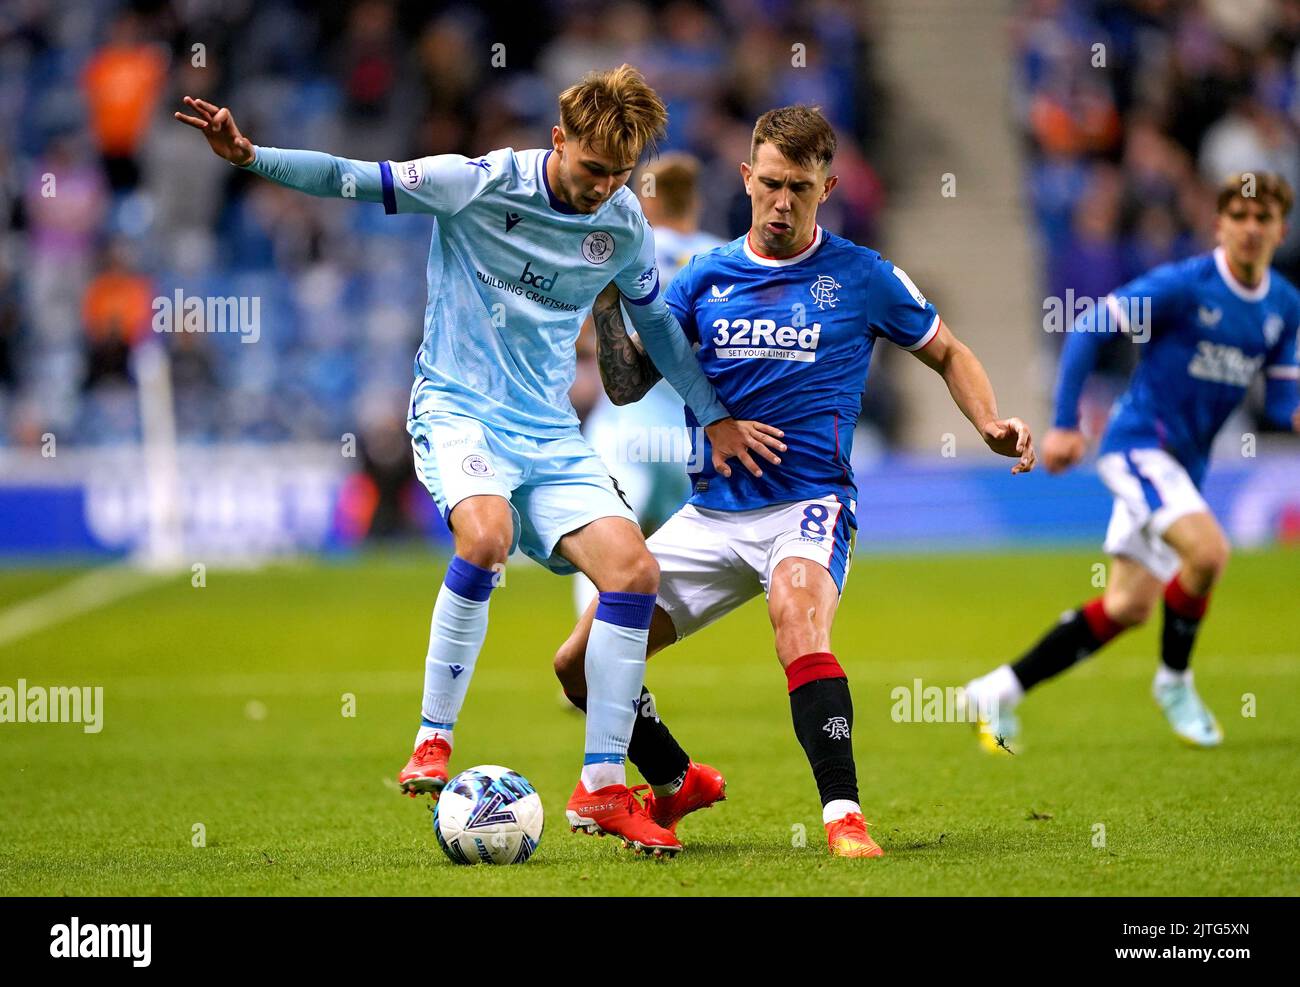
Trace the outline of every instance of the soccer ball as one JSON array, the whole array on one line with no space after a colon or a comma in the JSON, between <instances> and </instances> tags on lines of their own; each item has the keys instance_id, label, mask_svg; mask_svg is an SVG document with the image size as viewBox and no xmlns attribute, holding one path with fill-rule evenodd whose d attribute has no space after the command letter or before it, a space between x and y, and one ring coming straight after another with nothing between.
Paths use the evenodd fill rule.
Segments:
<instances>
[{"instance_id":1,"label":"soccer ball","mask_svg":"<svg viewBox=\"0 0 1300 987\"><path fill-rule=\"evenodd\" d=\"M459 864L517 864L528 860L537 849L543 829L543 809L539 795L523 776L507 768L496 765L481 765L464 771L452 778L444 788L434 809L432 826L439 845L452 861Z\"/></svg>"}]
</instances>

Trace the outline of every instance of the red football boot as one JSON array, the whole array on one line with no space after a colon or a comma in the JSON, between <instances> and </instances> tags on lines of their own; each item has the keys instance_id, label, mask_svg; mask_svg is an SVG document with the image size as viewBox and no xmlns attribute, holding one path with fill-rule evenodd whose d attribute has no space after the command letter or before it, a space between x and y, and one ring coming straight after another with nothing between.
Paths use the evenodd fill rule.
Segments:
<instances>
[{"instance_id":1,"label":"red football boot","mask_svg":"<svg viewBox=\"0 0 1300 987\"><path fill-rule=\"evenodd\" d=\"M688 767L681 787L675 794L664 796L648 795L646 805L651 819L660 826L674 833L677 824L683 817L691 812L711 806L717 802L725 800L726 782L720 772L708 765L691 761Z\"/></svg>"},{"instance_id":2,"label":"red football boot","mask_svg":"<svg viewBox=\"0 0 1300 987\"><path fill-rule=\"evenodd\" d=\"M826 824L826 828L830 850L833 855L845 857L880 857L884 855L882 850L869 835L864 818L860 813L850 813L842 818Z\"/></svg>"},{"instance_id":3,"label":"red football boot","mask_svg":"<svg viewBox=\"0 0 1300 987\"><path fill-rule=\"evenodd\" d=\"M631 847L637 852L658 857L674 855L683 848L673 834L652 821L645 806L637 797L638 793L647 790L649 786L641 785L630 788L624 785L611 785L589 792L580 780L566 808L566 815L572 831L581 830L594 835L610 834L621 838L625 847Z\"/></svg>"},{"instance_id":4,"label":"red football boot","mask_svg":"<svg viewBox=\"0 0 1300 987\"><path fill-rule=\"evenodd\" d=\"M423 794L430 794L435 802L449 779L447 767L451 752L450 746L441 737L433 737L423 742L415 749L405 767L399 772L398 779L400 790L413 798Z\"/></svg>"}]
</instances>

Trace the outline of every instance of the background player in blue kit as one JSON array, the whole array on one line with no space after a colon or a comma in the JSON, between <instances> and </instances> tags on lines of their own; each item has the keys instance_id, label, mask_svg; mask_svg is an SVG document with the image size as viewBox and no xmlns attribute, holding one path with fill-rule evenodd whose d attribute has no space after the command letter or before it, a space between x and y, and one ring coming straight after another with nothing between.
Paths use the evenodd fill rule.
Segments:
<instances>
[{"instance_id":1,"label":"background player in blue kit","mask_svg":"<svg viewBox=\"0 0 1300 987\"><path fill-rule=\"evenodd\" d=\"M638 401L615 406L601 385L597 368L594 330L590 318L579 341L580 374L589 362L595 401L583 424L583 433L611 470L647 534L656 529L687 500L691 489L684 468L690 448L681 399L666 381L660 381ZM664 290L693 256L722 245L725 241L699 228L698 160L684 153L667 153L642 168L638 195L648 222L654 227L657 268ZM574 577L577 614L584 613L596 594L595 586L580 573Z\"/></svg>"},{"instance_id":2,"label":"background player in blue kit","mask_svg":"<svg viewBox=\"0 0 1300 987\"><path fill-rule=\"evenodd\" d=\"M1269 266L1284 235L1294 192L1283 178L1265 173L1244 173L1229 177L1218 191L1217 247L1213 252L1156 268L1113 291L1105 306L1079 317L1064 349L1057 385L1055 426L1044 439L1044 460L1049 472L1059 472L1078 462L1087 450L1077 411L1082 387L1110 333L1126 332L1144 346L1129 388L1117 402L1099 449L1098 473L1116 497L1104 546L1112 561L1104 594L1065 614L1058 624L1013 665L1004 665L967 685L967 694L983 711L979 735L985 748L1008 747L1019 733L1014 709L1028 689L1080 661L1125 630L1145 623L1163 594L1164 616L1160 660L1153 683L1153 694L1178 738L1191 745L1210 748L1222 742L1222 730L1195 690L1189 665L1192 647L1211 592L1229 558L1229 542L1200 493L1213 441L1261 368L1266 376L1266 416L1275 426L1300 431L1297 391L1297 332L1300 325L1300 292Z\"/></svg>"},{"instance_id":3,"label":"background player in blue kit","mask_svg":"<svg viewBox=\"0 0 1300 987\"><path fill-rule=\"evenodd\" d=\"M698 349L696 357L728 406L781 426L788 446L781 462L758 473L724 475L709 463L707 434L692 433L704 447L691 498L647 543L661 566L661 579L647 646L651 654L706 626L761 592L766 592L778 659L786 673L794 726L818 785L831 852L845 856L879 856L860 809L851 740L853 713L846 677L830 648L831 624L847 574L856 526L856 488L850 463L851 443L873 346L882 337L910 351L943 376L955 402L995 453L1018 458L1013 474L1032 469L1034 455L1029 429L1018 418L999 419L991 385L978 359L953 335L904 272L876 254L817 226L817 210L838 182L829 172L837 141L822 113L803 105L765 112L754 128L750 160L739 167L752 204L752 226L744 237L692 260L672 283L667 302ZM651 785L650 815L671 828L683 815L722 799L726 785L717 770L690 760L662 723L645 691L628 754ZM638 400L660 377L656 365L623 330L618 299L620 285L601 293L594 311L603 380L615 403ZM590 609L555 657L557 674L575 704L589 703L582 663L594 617ZM688 424L698 427L698 418L688 409Z\"/></svg>"},{"instance_id":4,"label":"background player in blue kit","mask_svg":"<svg viewBox=\"0 0 1300 987\"><path fill-rule=\"evenodd\" d=\"M589 829L613 832L641 850L673 853L680 847L672 833L654 824L625 784L624 759L644 672L645 643L659 577L633 513L617 492L603 463L580 433L568 395L575 369L575 338L597 292L612 279L627 298L634 324L670 382L704 423L723 474L732 455L757 472L750 450L776 463L780 432L759 423L733 420L702 373L660 293L652 233L626 180L640 157L664 132L667 116L663 103L635 69L627 67L589 75L563 93L550 149L494 151L477 159L448 154L402 162L348 160L317 152L256 147L239 132L229 110L186 96L192 115L177 113L175 118L201 130L218 156L270 179L307 193L383 203L386 212L423 212L435 217L427 268L428 302L408 414L417 471L453 531L456 551L435 605L426 664L422 718L413 754L397 779L405 793L438 795L446 782L454 728L486 633L489 597L514 546L558 573L586 572L600 592L586 673L591 686L584 766L568 809Z\"/></svg>"}]
</instances>

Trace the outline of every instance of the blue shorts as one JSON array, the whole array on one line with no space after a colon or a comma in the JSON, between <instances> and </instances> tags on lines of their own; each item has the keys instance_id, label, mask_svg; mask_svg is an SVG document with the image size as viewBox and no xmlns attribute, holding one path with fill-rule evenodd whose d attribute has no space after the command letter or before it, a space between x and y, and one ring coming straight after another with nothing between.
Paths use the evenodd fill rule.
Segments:
<instances>
[{"instance_id":1,"label":"blue shorts","mask_svg":"<svg viewBox=\"0 0 1300 987\"><path fill-rule=\"evenodd\" d=\"M601 517L623 517L636 524L636 516L617 488L606 467L576 427L550 438L527 436L494 427L473 418L444 411L426 411L408 419L417 475L431 494L446 521L458 502L475 495L497 495L510 502L513 520L511 552L517 549L558 574L570 574L578 570L554 551L562 537Z\"/></svg>"}]
</instances>

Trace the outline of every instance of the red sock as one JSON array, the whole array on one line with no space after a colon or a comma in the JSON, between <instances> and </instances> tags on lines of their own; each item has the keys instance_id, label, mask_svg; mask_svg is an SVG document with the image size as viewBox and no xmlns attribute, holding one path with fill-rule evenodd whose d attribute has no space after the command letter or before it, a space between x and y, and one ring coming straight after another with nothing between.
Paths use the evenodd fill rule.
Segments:
<instances>
[{"instance_id":1,"label":"red sock","mask_svg":"<svg viewBox=\"0 0 1300 987\"><path fill-rule=\"evenodd\" d=\"M1183 588L1176 575L1166 586L1164 598L1170 610L1182 617L1189 620L1200 620L1204 615L1208 607L1209 597L1208 593L1203 596L1193 596Z\"/></svg>"},{"instance_id":2,"label":"red sock","mask_svg":"<svg viewBox=\"0 0 1300 987\"><path fill-rule=\"evenodd\" d=\"M847 679L847 676L831 652L805 654L791 663L785 670L788 682L788 691L792 693L801 686L818 679L833 678Z\"/></svg>"},{"instance_id":3,"label":"red sock","mask_svg":"<svg viewBox=\"0 0 1300 987\"><path fill-rule=\"evenodd\" d=\"M1126 629L1126 626L1115 621L1105 613L1102 597L1098 597L1086 603L1082 608L1083 615L1093 635L1097 640L1099 644L1104 644Z\"/></svg>"}]
</instances>

